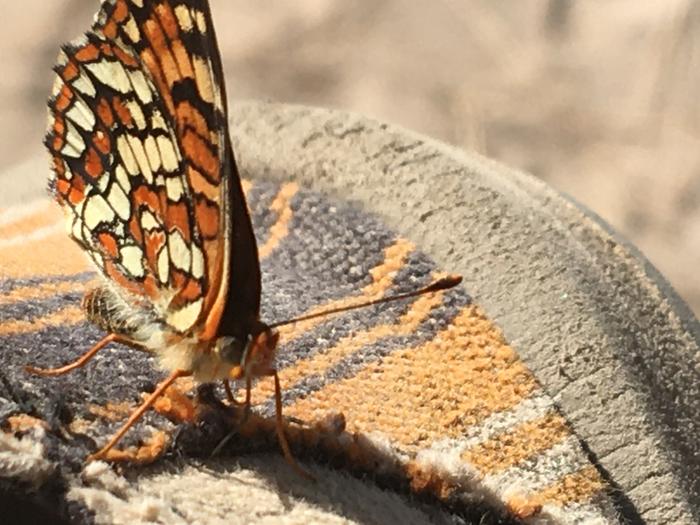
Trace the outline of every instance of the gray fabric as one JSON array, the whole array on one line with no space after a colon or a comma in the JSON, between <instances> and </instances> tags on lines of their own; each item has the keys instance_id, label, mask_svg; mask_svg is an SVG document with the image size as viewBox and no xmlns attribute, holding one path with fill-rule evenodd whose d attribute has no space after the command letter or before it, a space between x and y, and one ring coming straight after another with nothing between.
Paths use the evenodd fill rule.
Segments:
<instances>
[{"instance_id":1,"label":"gray fabric","mask_svg":"<svg viewBox=\"0 0 700 525\"><path fill-rule=\"evenodd\" d=\"M696 523L700 518L700 441L700 358L697 321L649 264L598 220L538 181L483 158L359 116L305 108L252 104L236 106L233 125L243 172L262 171L279 180L291 178L340 198L357 200L402 235L415 240L442 266L463 273L467 288L498 324L573 423L578 434L649 523ZM276 144L284 143L284 155L278 155Z\"/></svg>"},{"instance_id":2,"label":"gray fabric","mask_svg":"<svg viewBox=\"0 0 700 525\"><path fill-rule=\"evenodd\" d=\"M233 104L233 136L243 177L298 180L302 185L376 214L390 228L415 242L443 268L463 273L466 289L504 331L508 339L562 409L594 460L619 487L615 505L625 522L694 523L698 522L698 414L698 324L649 265L595 218L539 182L487 160L460 152L422 137L357 116L317 109L254 103ZM98 465L81 475L84 483L74 484L69 501L80 502L71 515L105 522L116 517L200 520L219 518L232 522L286 522L349 520L359 522L438 522L454 519L433 506L427 508L326 469L315 470L332 496L305 502L313 490L288 478L277 454L216 466L178 459L141 475L121 477ZM48 362L68 340L76 349L86 336L66 328L41 336ZM121 353L122 366L139 371L141 356ZM112 382L90 395L109 398L121 388ZM3 176L5 180L25 180L29 164ZM46 472L29 447L27 468ZM17 339L2 350L29 352L27 346ZM152 381L152 372L143 372L123 384ZM210 483L221 488L210 495L195 489ZM304 289L292 293L303 303ZM177 493L189 494L187 501L178 500ZM254 510L264 503L267 515ZM312 240L302 250L315 250ZM290 315L282 306L277 314ZM177 475L165 475L174 467ZM373 509L383 509L379 518Z\"/></svg>"}]
</instances>

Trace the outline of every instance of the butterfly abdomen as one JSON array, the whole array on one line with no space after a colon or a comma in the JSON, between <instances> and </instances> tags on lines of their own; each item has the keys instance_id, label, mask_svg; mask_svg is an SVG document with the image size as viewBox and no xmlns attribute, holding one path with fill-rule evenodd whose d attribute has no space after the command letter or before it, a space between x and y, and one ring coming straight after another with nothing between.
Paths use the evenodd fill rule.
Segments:
<instances>
[{"instance_id":1,"label":"butterfly abdomen","mask_svg":"<svg viewBox=\"0 0 700 525\"><path fill-rule=\"evenodd\" d=\"M106 331L137 342L144 342L144 328L150 324L152 315L147 310L127 305L124 300L107 286L99 286L88 291L83 298L82 307L89 321Z\"/></svg>"}]
</instances>

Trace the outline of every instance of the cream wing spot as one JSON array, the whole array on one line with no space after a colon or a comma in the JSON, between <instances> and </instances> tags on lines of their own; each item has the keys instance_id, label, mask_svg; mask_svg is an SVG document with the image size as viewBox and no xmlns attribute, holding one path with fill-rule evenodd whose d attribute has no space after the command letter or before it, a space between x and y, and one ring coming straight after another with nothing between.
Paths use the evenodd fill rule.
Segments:
<instances>
[{"instance_id":1,"label":"cream wing spot","mask_svg":"<svg viewBox=\"0 0 700 525\"><path fill-rule=\"evenodd\" d=\"M184 189L181 181L179 177L169 177L165 180L166 192L169 199L176 202L179 201L184 193Z\"/></svg>"},{"instance_id":2,"label":"cream wing spot","mask_svg":"<svg viewBox=\"0 0 700 525\"><path fill-rule=\"evenodd\" d=\"M59 94L64 84L63 80L60 76L56 76L53 83L50 96L52 97L50 98L56 98Z\"/></svg>"},{"instance_id":3,"label":"cream wing spot","mask_svg":"<svg viewBox=\"0 0 700 525\"><path fill-rule=\"evenodd\" d=\"M202 252L200 248L194 244L192 246L192 266L191 271L193 278L199 279L203 277L204 273L204 257Z\"/></svg>"},{"instance_id":4,"label":"cream wing spot","mask_svg":"<svg viewBox=\"0 0 700 525\"><path fill-rule=\"evenodd\" d=\"M142 103L147 104L152 102L152 91L142 71L136 70L129 73L134 89L138 97Z\"/></svg>"},{"instance_id":5,"label":"cream wing spot","mask_svg":"<svg viewBox=\"0 0 700 525\"><path fill-rule=\"evenodd\" d=\"M105 194L106 190L109 185L110 179L108 176L100 176L97 181L97 187L99 190L100 194Z\"/></svg>"},{"instance_id":6,"label":"cream wing spot","mask_svg":"<svg viewBox=\"0 0 700 525\"><path fill-rule=\"evenodd\" d=\"M170 325L179 331L183 332L191 328L198 318L202 308L203 300L199 299L196 301L188 304L182 308L168 314L167 319L169 325Z\"/></svg>"},{"instance_id":7,"label":"cream wing spot","mask_svg":"<svg viewBox=\"0 0 700 525\"><path fill-rule=\"evenodd\" d=\"M81 156L85 148L85 144L80 134L73 123L70 121L66 121L66 141L62 151L64 155L77 158Z\"/></svg>"},{"instance_id":8,"label":"cream wing spot","mask_svg":"<svg viewBox=\"0 0 700 525\"><path fill-rule=\"evenodd\" d=\"M151 169L154 172L158 172L161 166L161 159L159 151L155 139L152 135L148 135L144 141L144 146L147 157L148 157Z\"/></svg>"},{"instance_id":9,"label":"cream wing spot","mask_svg":"<svg viewBox=\"0 0 700 525\"><path fill-rule=\"evenodd\" d=\"M102 83L110 86L122 93L127 93L131 91L131 84L124 68L119 62L104 60L98 62L86 64L85 67Z\"/></svg>"},{"instance_id":10,"label":"cream wing spot","mask_svg":"<svg viewBox=\"0 0 700 525\"><path fill-rule=\"evenodd\" d=\"M128 20L122 26L125 32L129 38L132 42L138 42L141 38L139 30L135 20L130 14Z\"/></svg>"},{"instance_id":11,"label":"cream wing spot","mask_svg":"<svg viewBox=\"0 0 700 525\"><path fill-rule=\"evenodd\" d=\"M122 164L118 164L115 169L115 177L117 182L122 189L123 190L128 193L131 188L131 184L127 172Z\"/></svg>"},{"instance_id":12,"label":"cream wing spot","mask_svg":"<svg viewBox=\"0 0 700 525\"><path fill-rule=\"evenodd\" d=\"M191 32L193 29L193 21L190 16L189 9L185 5L179 4L181 5L176 6L174 10L176 18L181 29L186 32Z\"/></svg>"},{"instance_id":13,"label":"cream wing spot","mask_svg":"<svg viewBox=\"0 0 700 525\"><path fill-rule=\"evenodd\" d=\"M114 212L105 199L100 194L93 194L86 197L84 206L82 211L85 225L89 230L94 230L97 225L103 222L111 223L115 217Z\"/></svg>"},{"instance_id":14,"label":"cream wing spot","mask_svg":"<svg viewBox=\"0 0 700 525\"><path fill-rule=\"evenodd\" d=\"M94 97L96 93L96 89L90 79L86 76L85 72L81 70L79 77L72 81L73 87L79 92L90 97Z\"/></svg>"},{"instance_id":15,"label":"cream wing spot","mask_svg":"<svg viewBox=\"0 0 700 525\"><path fill-rule=\"evenodd\" d=\"M142 142L136 137L128 134L127 138L130 145L138 167L137 171L141 173L148 183L152 184L154 179L146 153Z\"/></svg>"},{"instance_id":16,"label":"cream wing spot","mask_svg":"<svg viewBox=\"0 0 700 525\"><path fill-rule=\"evenodd\" d=\"M78 100L73 105L67 113L66 111L66 117L84 130L89 131L93 129L95 124L95 117L93 112L89 110L85 104L82 101Z\"/></svg>"},{"instance_id":17,"label":"cream wing spot","mask_svg":"<svg viewBox=\"0 0 700 525\"><path fill-rule=\"evenodd\" d=\"M130 218L131 208L130 202L126 194L118 184L113 184L108 195L107 199L112 207L120 218L125 221Z\"/></svg>"},{"instance_id":18,"label":"cream wing spot","mask_svg":"<svg viewBox=\"0 0 700 525\"><path fill-rule=\"evenodd\" d=\"M158 277L160 282L164 284L168 282L169 274L169 258L167 249L164 246L158 253L157 261L157 265Z\"/></svg>"},{"instance_id":19,"label":"cream wing spot","mask_svg":"<svg viewBox=\"0 0 700 525\"><path fill-rule=\"evenodd\" d=\"M139 167L129 144L127 136L121 134L117 139L117 149L125 166L126 169L130 175L134 176L139 174Z\"/></svg>"},{"instance_id":20,"label":"cream wing spot","mask_svg":"<svg viewBox=\"0 0 700 525\"><path fill-rule=\"evenodd\" d=\"M168 128L162 115L157 109L153 111L152 117L152 128L161 130L168 131Z\"/></svg>"},{"instance_id":21,"label":"cream wing spot","mask_svg":"<svg viewBox=\"0 0 700 525\"><path fill-rule=\"evenodd\" d=\"M173 265L177 268L184 271L189 271L191 266L191 253L184 239L179 231L175 230L168 235L168 242L170 254L170 259Z\"/></svg>"},{"instance_id":22,"label":"cream wing spot","mask_svg":"<svg viewBox=\"0 0 700 525\"><path fill-rule=\"evenodd\" d=\"M213 103L215 95L210 76L210 70L209 65L205 60L197 56L193 56L193 62L197 87L200 95L205 102Z\"/></svg>"},{"instance_id":23,"label":"cream wing spot","mask_svg":"<svg viewBox=\"0 0 700 525\"><path fill-rule=\"evenodd\" d=\"M143 277L145 274L145 270L143 264L143 251L137 246L131 245L121 247L119 252L122 266L126 269L128 273L136 277Z\"/></svg>"},{"instance_id":24,"label":"cream wing spot","mask_svg":"<svg viewBox=\"0 0 700 525\"><path fill-rule=\"evenodd\" d=\"M140 104L133 100L128 100L125 104L135 123L138 129L142 130L146 128L146 119Z\"/></svg>"},{"instance_id":25,"label":"cream wing spot","mask_svg":"<svg viewBox=\"0 0 700 525\"><path fill-rule=\"evenodd\" d=\"M156 140L159 149L163 167L167 172L172 173L176 171L179 167L178 154L171 140L164 136L158 136Z\"/></svg>"},{"instance_id":26,"label":"cream wing spot","mask_svg":"<svg viewBox=\"0 0 700 525\"><path fill-rule=\"evenodd\" d=\"M153 214L147 210L143 210L141 218L141 225L143 229L147 231L150 230L154 230L161 229L161 225Z\"/></svg>"},{"instance_id":27,"label":"cream wing spot","mask_svg":"<svg viewBox=\"0 0 700 525\"><path fill-rule=\"evenodd\" d=\"M205 34L207 33L206 20L204 13L200 10L194 9L192 14L196 22L197 28L200 33Z\"/></svg>"}]
</instances>

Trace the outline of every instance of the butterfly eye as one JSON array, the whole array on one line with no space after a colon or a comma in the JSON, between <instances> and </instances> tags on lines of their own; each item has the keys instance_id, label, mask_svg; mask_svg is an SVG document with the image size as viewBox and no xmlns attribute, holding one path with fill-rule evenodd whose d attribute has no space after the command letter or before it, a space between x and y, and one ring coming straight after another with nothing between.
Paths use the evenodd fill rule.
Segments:
<instances>
[{"instance_id":1,"label":"butterfly eye","mask_svg":"<svg viewBox=\"0 0 700 525\"><path fill-rule=\"evenodd\" d=\"M222 337L218 339L219 354L224 361L231 364L238 365L242 361L245 349L245 341L238 338L226 336L228 337Z\"/></svg>"}]
</instances>

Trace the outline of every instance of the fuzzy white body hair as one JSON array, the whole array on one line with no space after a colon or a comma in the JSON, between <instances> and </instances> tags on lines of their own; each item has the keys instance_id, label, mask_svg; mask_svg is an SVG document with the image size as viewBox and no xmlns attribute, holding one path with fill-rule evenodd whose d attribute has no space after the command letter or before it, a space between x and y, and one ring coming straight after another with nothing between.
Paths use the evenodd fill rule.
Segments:
<instances>
[{"instance_id":1,"label":"fuzzy white body hair","mask_svg":"<svg viewBox=\"0 0 700 525\"><path fill-rule=\"evenodd\" d=\"M191 372L196 382L208 382L228 378L234 365L221 358L216 341L203 342L191 336L179 334L162 321L155 311L144 307L142 301L137 297L126 301L121 292L108 282L100 288L100 309L97 316L88 312L88 318L105 329L133 342L138 346L156 355L159 361L160 367L169 372L180 370ZM118 329L123 328L123 333Z\"/></svg>"}]
</instances>

